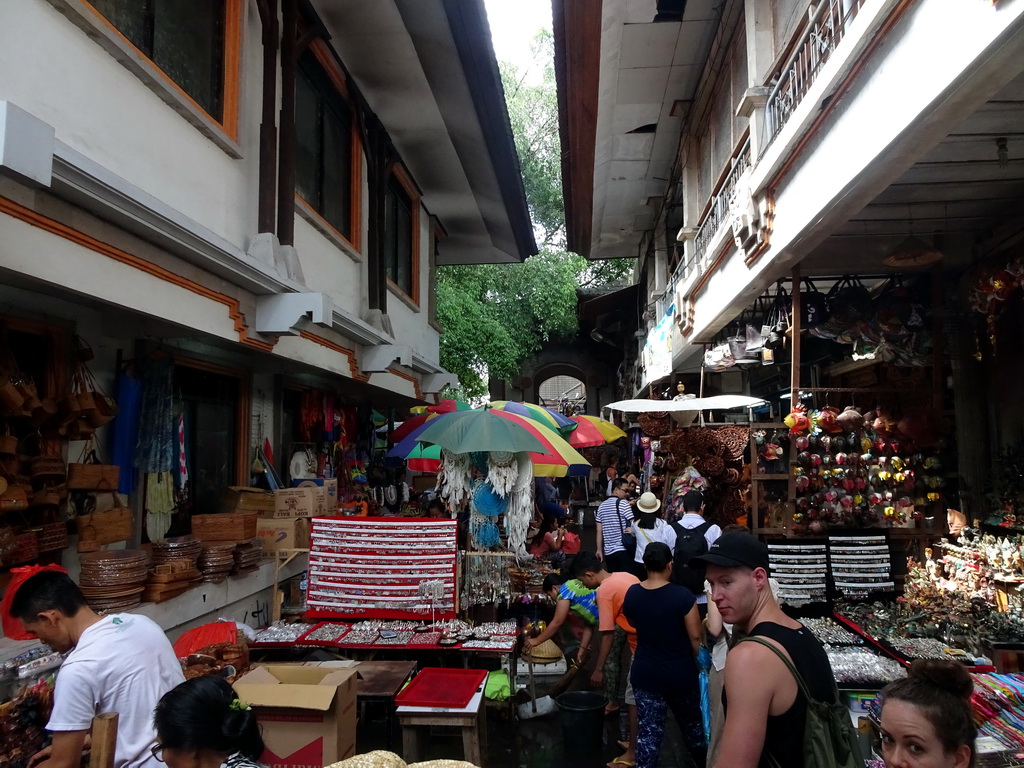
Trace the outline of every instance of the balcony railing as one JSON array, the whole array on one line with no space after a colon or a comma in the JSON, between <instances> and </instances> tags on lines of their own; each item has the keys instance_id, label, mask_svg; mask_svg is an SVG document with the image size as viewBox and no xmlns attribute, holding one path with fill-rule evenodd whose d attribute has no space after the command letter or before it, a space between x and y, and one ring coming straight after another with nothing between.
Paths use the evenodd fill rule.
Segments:
<instances>
[{"instance_id":1,"label":"balcony railing","mask_svg":"<svg viewBox=\"0 0 1024 768\"><path fill-rule=\"evenodd\" d=\"M671 283L673 289L678 282L702 271L705 266L704 262L708 249L716 234L727 219L736 191L737 182L744 172L750 168L751 164L750 142L748 138L731 158L729 171L710 199L707 210L698 226L690 258L681 263L673 276Z\"/></svg>"},{"instance_id":2,"label":"balcony railing","mask_svg":"<svg viewBox=\"0 0 1024 768\"><path fill-rule=\"evenodd\" d=\"M789 58L779 72L766 104L765 113L765 140L761 148L761 154L772 143L809 90L820 71L844 37L852 21L867 0L822 0L813 10L802 35Z\"/></svg>"}]
</instances>

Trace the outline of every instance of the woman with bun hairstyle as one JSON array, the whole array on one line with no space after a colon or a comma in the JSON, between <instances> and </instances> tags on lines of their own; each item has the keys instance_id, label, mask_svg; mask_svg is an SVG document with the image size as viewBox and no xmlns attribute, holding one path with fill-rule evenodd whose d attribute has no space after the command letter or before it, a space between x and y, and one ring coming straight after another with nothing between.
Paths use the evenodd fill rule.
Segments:
<instances>
[{"instance_id":1,"label":"woman with bun hairstyle","mask_svg":"<svg viewBox=\"0 0 1024 768\"><path fill-rule=\"evenodd\" d=\"M172 768L264 768L259 760L265 748L255 714L247 704L241 703L230 684L218 677L205 676L189 680L172 689L161 698L153 716L158 741L152 748L154 756Z\"/></svg>"},{"instance_id":2,"label":"woman with bun hairstyle","mask_svg":"<svg viewBox=\"0 0 1024 768\"><path fill-rule=\"evenodd\" d=\"M972 768L975 763L975 744L977 729L973 721L970 699L974 686L969 674L961 664L952 661L924 659L912 663L907 677L889 684L881 691L881 737L882 755L887 768Z\"/></svg>"}]
</instances>

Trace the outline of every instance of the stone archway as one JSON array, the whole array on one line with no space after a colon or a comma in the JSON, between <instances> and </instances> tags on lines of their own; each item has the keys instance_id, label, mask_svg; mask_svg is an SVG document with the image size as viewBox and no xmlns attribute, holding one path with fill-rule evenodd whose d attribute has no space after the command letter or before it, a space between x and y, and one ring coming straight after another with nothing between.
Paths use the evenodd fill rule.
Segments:
<instances>
[{"instance_id":1,"label":"stone archway","mask_svg":"<svg viewBox=\"0 0 1024 768\"><path fill-rule=\"evenodd\" d=\"M603 350L588 341L580 344L549 343L534 357L524 364L519 377L512 381L490 380L491 398L538 402L540 384L554 376L564 375L579 379L586 387L586 414L599 415L600 404L615 400L616 367L620 361L619 357L610 350Z\"/></svg>"}]
</instances>

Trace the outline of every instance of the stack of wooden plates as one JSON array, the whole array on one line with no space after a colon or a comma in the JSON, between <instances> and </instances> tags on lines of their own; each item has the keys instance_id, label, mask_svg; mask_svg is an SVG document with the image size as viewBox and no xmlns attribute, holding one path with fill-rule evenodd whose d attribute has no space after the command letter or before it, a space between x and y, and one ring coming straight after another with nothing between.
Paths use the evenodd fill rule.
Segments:
<instances>
[{"instance_id":1,"label":"stack of wooden plates","mask_svg":"<svg viewBox=\"0 0 1024 768\"><path fill-rule=\"evenodd\" d=\"M219 582L224 580L231 572L234 567L234 552L237 542L204 542L202 551L198 559L198 568L202 574L202 580L206 582Z\"/></svg>"},{"instance_id":2,"label":"stack of wooden plates","mask_svg":"<svg viewBox=\"0 0 1024 768\"><path fill-rule=\"evenodd\" d=\"M153 542L153 563L156 565L182 559L190 560L194 567L202 551L203 547L202 541L194 536L189 535L158 540Z\"/></svg>"},{"instance_id":3,"label":"stack of wooden plates","mask_svg":"<svg viewBox=\"0 0 1024 768\"><path fill-rule=\"evenodd\" d=\"M147 577L148 561L146 553L138 550L109 550L82 554L80 558L81 565L80 586L89 604L95 611L107 613L131 609L139 605Z\"/></svg>"},{"instance_id":4,"label":"stack of wooden plates","mask_svg":"<svg viewBox=\"0 0 1024 768\"><path fill-rule=\"evenodd\" d=\"M234 568L231 575L240 575L250 573L257 570L262 560L262 539L258 538L248 540L239 542L233 553L234 559Z\"/></svg>"}]
</instances>

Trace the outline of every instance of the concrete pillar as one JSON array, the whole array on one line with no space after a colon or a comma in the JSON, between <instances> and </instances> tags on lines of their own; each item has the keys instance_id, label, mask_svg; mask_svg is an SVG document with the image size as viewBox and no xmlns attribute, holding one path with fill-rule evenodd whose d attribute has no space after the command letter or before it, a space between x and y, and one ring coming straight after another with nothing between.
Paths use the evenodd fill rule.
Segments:
<instances>
[{"instance_id":1,"label":"concrete pillar","mask_svg":"<svg viewBox=\"0 0 1024 768\"><path fill-rule=\"evenodd\" d=\"M761 0L745 0L745 18L747 53L748 87L765 85L772 74L772 67L775 61L773 15L772 4Z\"/></svg>"}]
</instances>

